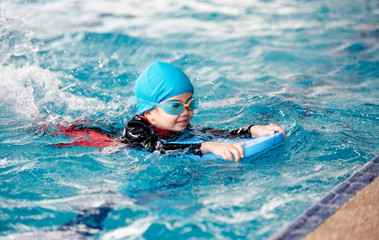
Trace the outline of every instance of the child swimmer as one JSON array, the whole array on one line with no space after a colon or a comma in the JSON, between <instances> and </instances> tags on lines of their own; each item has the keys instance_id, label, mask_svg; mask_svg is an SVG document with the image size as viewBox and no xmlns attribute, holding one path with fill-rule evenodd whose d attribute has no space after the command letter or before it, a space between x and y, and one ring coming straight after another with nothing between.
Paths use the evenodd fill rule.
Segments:
<instances>
[{"instance_id":1,"label":"child swimmer","mask_svg":"<svg viewBox=\"0 0 379 240\"><path fill-rule=\"evenodd\" d=\"M194 113L193 111L198 107L199 100L193 97L194 89L189 79L186 74L176 67L168 63L160 62L156 61L144 70L137 79L134 89L137 105L138 113L130 121L126 123L123 135L123 142L132 145L143 148L151 152L158 151L161 153L166 153L179 150L184 150L201 156L202 155L209 152L219 156L226 160L237 161L244 157L243 143L221 143L209 141L204 141L200 143L176 143L172 141L186 135L193 135L197 130L203 133L217 137L230 138L254 138L279 131L285 135L284 129L276 125L265 125L267 126L253 125L233 130L224 130L209 128L195 129L190 123Z\"/></svg>"}]
</instances>

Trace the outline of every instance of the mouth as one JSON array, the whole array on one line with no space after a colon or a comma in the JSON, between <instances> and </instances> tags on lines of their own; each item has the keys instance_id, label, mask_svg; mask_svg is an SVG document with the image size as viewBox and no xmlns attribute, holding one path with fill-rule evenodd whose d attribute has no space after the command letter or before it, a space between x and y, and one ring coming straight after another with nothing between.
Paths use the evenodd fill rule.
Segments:
<instances>
[{"instance_id":1,"label":"mouth","mask_svg":"<svg viewBox=\"0 0 379 240\"><path fill-rule=\"evenodd\" d=\"M177 121L177 124L181 126L187 126L188 122L188 119L184 119L184 120Z\"/></svg>"}]
</instances>

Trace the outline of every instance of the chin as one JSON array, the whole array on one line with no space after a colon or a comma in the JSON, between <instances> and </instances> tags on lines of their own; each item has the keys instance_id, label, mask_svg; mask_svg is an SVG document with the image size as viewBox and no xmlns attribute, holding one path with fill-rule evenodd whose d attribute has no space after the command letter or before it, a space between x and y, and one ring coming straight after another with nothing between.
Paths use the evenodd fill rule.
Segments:
<instances>
[{"instance_id":1,"label":"chin","mask_svg":"<svg viewBox=\"0 0 379 240\"><path fill-rule=\"evenodd\" d=\"M186 128L188 125L184 126L179 126L175 127L175 130L173 131L183 131L185 128L186 130Z\"/></svg>"}]
</instances>

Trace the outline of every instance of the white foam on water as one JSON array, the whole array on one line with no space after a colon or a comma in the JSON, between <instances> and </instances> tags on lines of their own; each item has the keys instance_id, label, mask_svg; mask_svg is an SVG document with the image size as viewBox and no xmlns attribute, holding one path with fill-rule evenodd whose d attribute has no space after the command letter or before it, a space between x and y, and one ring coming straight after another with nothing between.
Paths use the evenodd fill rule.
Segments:
<instances>
[{"instance_id":1,"label":"white foam on water","mask_svg":"<svg viewBox=\"0 0 379 240\"><path fill-rule=\"evenodd\" d=\"M123 32L131 36L153 38L166 38L178 32L190 34L199 38L217 37L223 39L238 38L251 35L253 31L257 35L280 34L283 29L310 28L314 27L317 23L293 21L280 21L277 25L268 24L264 18L273 14L284 15L304 13L311 14L318 8L313 5L305 3L295 8L293 2L274 1L270 3L258 1L243 1L233 2L221 0L217 0L206 2L198 0L194 1L178 1L172 0L152 1L124 0L109 1L103 0L84 1L68 0L59 0L57 1L40 3L16 4L6 1L6 8L9 13L15 16L23 16L26 25L38 35L44 37L84 31L107 32ZM197 14L215 14L224 14L227 18L219 18L215 21L209 21L193 16ZM247 9L254 9L254 14L245 15ZM237 22L232 18L238 18Z\"/></svg>"},{"instance_id":2,"label":"white foam on water","mask_svg":"<svg viewBox=\"0 0 379 240\"><path fill-rule=\"evenodd\" d=\"M0 176L7 176L15 175L21 172L25 171L29 171L33 169L34 169L35 163L34 161L30 161L22 157L20 158L13 159L9 158L6 158L0 159L0 167L1 171Z\"/></svg>"},{"instance_id":3,"label":"white foam on water","mask_svg":"<svg viewBox=\"0 0 379 240\"><path fill-rule=\"evenodd\" d=\"M120 96L115 96L110 103L106 103L97 97L90 97L79 95L69 92L69 87L60 80L62 78L60 73L51 72L50 70L41 68L35 65L28 65L20 67L10 66L0 66L0 107L5 111L14 113L21 117L33 120L42 120L50 122L65 121L71 121L74 119L87 119L97 113L101 112L108 115L117 116L121 115L129 109L129 105L124 103Z\"/></svg>"},{"instance_id":4,"label":"white foam on water","mask_svg":"<svg viewBox=\"0 0 379 240\"><path fill-rule=\"evenodd\" d=\"M153 223L156 219L157 218L153 216L150 216L136 220L130 225L126 227L122 227L102 235L101 239L107 240L126 239L137 239L141 238L143 234Z\"/></svg>"},{"instance_id":5,"label":"white foam on water","mask_svg":"<svg viewBox=\"0 0 379 240\"><path fill-rule=\"evenodd\" d=\"M47 70L40 69L39 67L33 66L27 66L22 68L18 68L11 66L5 67L0 67L0 100L6 102L12 102L14 107L14 111L25 115L31 118L36 117L39 111L38 103L34 95L35 91L35 88L41 88L41 90L44 90L46 95L51 94L48 88L52 89L57 86L54 86L54 81L50 81L52 74Z\"/></svg>"},{"instance_id":6,"label":"white foam on water","mask_svg":"<svg viewBox=\"0 0 379 240\"><path fill-rule=\"evenodd\" d=\"M109 107L114 108L119 107L119 103L107 105L99 99L94 97L79 96L66 91L61 86L63 85L57 74L37 66L32 65L22 67L6 66L0 67L0 101L8 106L8 110L31 119L46 119L46 112L48 116L47 120L54 121L58 119L65 121L72 121L72 115L79 113L78 119L84 119L98 112L102 112L107 110L112 111ZM63 111L63 115L58 113Z\"/></svg>"}]
</instances>

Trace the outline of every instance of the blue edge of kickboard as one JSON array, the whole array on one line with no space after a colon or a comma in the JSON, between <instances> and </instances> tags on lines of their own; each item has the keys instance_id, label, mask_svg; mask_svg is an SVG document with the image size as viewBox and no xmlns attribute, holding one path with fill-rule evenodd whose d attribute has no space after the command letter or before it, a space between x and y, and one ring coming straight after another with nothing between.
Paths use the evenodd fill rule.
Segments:
<instances>
[{"instance_id":1,"label":"blue edge of kickboard","mask_svg":"<svg viewBox=\"0 0 379 240\"><path fill-rule=\"evenodd\" d=\"M261 153L269 150L278 146L283 143L285 138L283 134L281 132L277 132L277 133L267 135L253 139L247 139L249 140L242 139L231 141L224 141L227 142L240 142L245 143L244 148L244 158L240 160L249 158ZM223 160L222 158L218 156L211 153L206 153L208 154L205 154L201 157L199 156L200 159L205 160Z\"/></svg>"}]
</instances>

